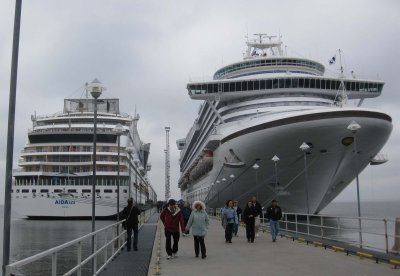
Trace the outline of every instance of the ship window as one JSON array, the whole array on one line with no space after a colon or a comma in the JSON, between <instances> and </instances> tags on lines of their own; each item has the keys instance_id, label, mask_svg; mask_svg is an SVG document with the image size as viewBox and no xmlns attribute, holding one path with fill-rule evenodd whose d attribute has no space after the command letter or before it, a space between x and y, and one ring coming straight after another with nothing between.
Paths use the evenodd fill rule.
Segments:
<instances>
[{"instance_id":1,"label":"ship window","mask_svg":"<svg viewBox=\"0 0 400 276\"><path fill-rule=\"evenodd\" d=\"M299 88L303 88L304 86L304 79L299 79Z\"/></svg>"},{"instance_id":2,"label":"ship window","mask_svg":"<svg viewBox=\"0 0 400 276\"><path fill-rule=\"evenodd\" d=\"M67 192L70 193L77 193L77 190L75 189L68 189Z\"/></svg>"},{"instance_id":3,"label":"ship window","mask_svg":"<svg viewBox=\"0 0 400 276\"><path fill-rule=\"evenodd\" d=\"M362 91L366 91L364 90L365 84L366 83L360 83L359 86L359 90Z\"/></svg>"},{"instance_id":4,"label":"ship window","mask_svg":"<svg viewBox=\"0 0 400 276\"><path fill-rule=\"evenodd\" d=\"M279 88L284 88L284 79L279 79Z\"/></svg>"},{"instance_id":5,"label":"ship window","mask_svg":"<svg viewBox=\"0 0 400 276\"><path fill-rule=\"evenodd\" d=\"M326 80L326 89L330 89L330 85L331 81L330 80Z\"/></svg>"},{"instance_id":6,"label":"ship window","mask_svg":"<svg viewBox=\"0 0 400 276\"><path fill-rule=\"evenodd\" d=\"M255 81L254 82L254 90L259 90L260 88L260 82L261 81L257 80Z\"/></svg>"},{"instance_id":7,"label":"ship window","mask_svg":"<svg viewBox=\"0 0 400 276\"><path fill-rule=\"evenodd\" d=\"M63 191L60 189L54 189L54 193L61 193Z\"/></svg>"},{"instance_id":8,"label":"ship window","mask_svg":"<svg viewBox=\"0 0 400 276\"><path fill-rule=\"evenodd\" d=\"M317 79L316 82L316 87L317 89L321 89L321 83L320 79Z\"/></svg>"},{"instance_id":9,"label":"ship window","mask_svg":"<svg viewBox=\"0 0 400 276\"><path fill-rule=\"evenodd\" d=\"M340 81L333 81L332 85L330 85L335 87L331 87L335 90L339 90L340 85Z\"/></svg>"},{"instance_id":10,"label":"ship window","mask_svg":"<svg viewBox=\"0 0 400 276\"><path fill-rule=\"evenodd\" d=\"M254 84L253 86L254 82L253 81L249 81L248 84L248 90L251 91L253 90Z\"/></svg>"},{"instance_id":11,"label":"ship window","mask_svg":"<svg viewBox=\"0 0 400 276\"><path fill-rule=\"evenodd\" d=\"M356 90L355 87L355 82L351 82L351 91L355 91Z\"/></svg>"},{"instance_id":12,"label":"ship window","mask_svg":"<svg viewBox=\"0 0 400 276\"><path fill-rule=\"evenodd\" d=\"M127 190L125 189L124 188L123 193L127 193Z\"/></svg>"},{"instance_id":13,"label":"ship window","mask_svg":"<svg viewBox=\"0 0 400 276\"><path fill-rule=\"evenodd\" d=\"M100 193L100 189L96 189L96 193Z\"/></svg>"},{"instance_id":14,"label":"ship window","mask_svg":"<svg viewBox=\"0 0 400 276\"><path fill-rule=\"evenodd\" d=\"M89 189L82 189L82 193L91 193L91 190Z\"/></svg>"},{"instance_id":15,"label":"ship window","mask_svg":"<svg viewBox=\"0 0 400 276\"><path fill-rule=\"evenodd\" d=\"M207 93L212 93L213 91L212 92L213 85L211 84L207 84Z\"/></svg>"},{"instance_id":16,"label":"ship window","mask_svg":"<svg viewBox=\"0 0 400 276\"><path fill-rule=\"evenodd\" d=\"M21 191L18 189L16 189L16 193L19 193Z\"/></svg>"},{"instance_id":17,"label":"ship window","mask_svg":"<svg viewBox=\"0 0 400 276\"><path fill-rule=\"evenodd\" d=\"M104 189L104 193L112 193L112 190L110 189Z\"/></svg>"},{"instance_id":18,"label":"ship window","mask_svg":"<svg viewBox=\"0 0 400 276\"><path fill-rule=\"evenodd\" d=\"M351 83L350 82L346 82L345 85L347 91L350 91L351 89Z\"/></svg>"},{"instance_id":19,"label":"ship window","mask_svg":"<svg viewBox=\"0 0 400 276\"><path fill-rule=\"evenodd\" d=\"M266 84L265 86L266 82L265 80L260 80L260 89L262 90L266 88Z\"/></svg>"},{"instance_id":20,"label":"ship window","mask_svg":"<svg viewBox=\"0 0 400 276\"><path fill-rule=\"evenodd\" d=\"M235 82L236 91L241 91L242 90L241 86L241 82Z\"/></svg>"},{"instance_id":21,"label":"ship window","mask_svg":"<svg viewBox=\"0 0 400 276\"><path fill-rule=\"evenodd\" d=\"M310 82L310 88L315 88L316 87L315 80L316 79L311 79Z\"/></svg>"},{"instance_id":22,"label":"ship window","mask_svg":"<svg viewBox=\"0 0 400 276\"><path fill-rule=\"evenodd\" d=\"M305 79L304 84L304 88L310 88L310 79Z\"/></svg>"},{"instance_id":23,"label":"ship window","mask_svg":"<svg viewBox=\"0 0 400 276\"><path fill-rule=\"evenodd\" d=\"M266 83L266 89L272 89L272 80L267 80Z\"/></svg>"},{"instance_id":24,"label":"ship window","mask_svg":"<svg viewBox=\"0 0 400 276\"><path fill-rule=\"evenodd\" d=\"M229 84L229 91L231 92L235 92L236 91L235 88L235 84L236 83L232 82L230 83Z\"/></svg>"},{"instance_id":25,"label":"ship window","mask_svg":"<svg viewBox=\"0 0 400 276\"><path fill-rule=\"evenodd\" d=\"M378 84L378 92L381 92L383 87L383 84Z\"/></svg>"},{"instance_id":26,"label":"ship window","mask_svg":"<svg viewBox=\"0 0 400 276\"><path fill-rule=\"evenodd\" d=\"M247 91L247 83L248 82L244 81L242 83L242 91Z\"/></svg>"},{"instance_id":27,"label":"ship window","mask_svg":"<svg viewBox=\"0 0 400 276\"><path fill-rule=\"evenodd\" d=\"M291 84L291 79L286 79L285 82L285 88L291 88L292 87Z\"/></svg>"},{"instance_id":28,"label":"ship window","mask_svg":"<svg viewBox=\"0 0 400 276\"><path fill-rule=\"evenodd\" d=\"M275 89L279 87L278 84L278 79L273 79L273 86L272 84L273 89Z\"/></svg>"},{"instance_id":29,"label":"ship window","mask_svg":"<svg viewBox=\"0 0 400 276\"><path fill-rule=\"evenodd\" d=\"M29 193L29 189L22 189L22 193Z\"/></svg>"},{"instance_id":30,"label":"ship window","mask_svg":"<svg viewBox=\"0 0 400 276\"><path fill-rule=\"evenodd\" d=\"M321 80L321 89L325 89L326 87L326 80Z\"/></svg>"},{"instance_id":31,"label":"ship window","mask_svg":"<svg viewBox=\"0 0 400 276\"><path fill-rule=\"evenodd\" d=\"M229 90L229 83L224 83L223 86L223 90L224 92L228 92Z\"/></svg>"},{"instance_id":32,"label":"ship window","mask_svg":"<svg viewBox=\"0 0 400 276\"><path fill-rule=\"evenodd\" d=\"M50 191L47 189L42 189L41 188L40 193L47 193Z\"/></svg>"},{"instance_id":33,"label":"ship window","mask_svg":"<svg viewBox=\"0 0 400 276\"><path fill-rule=\"evenodd\" d=\"M299 79L295 78L297 79L292 79L292 88L298 88L299 83Z\"/></svg>"},{"instance_id":34,"label":"ship window","mask_svg":"<svg viewBox=\"0 0 400 276\"><path fill-rule=\"evenodd\" d=\"M359 82L356 82L355 85L355 91L359 91Z\"/></svg>"},{"instance_id":35,"label":"ship window","mask_svg":"<svg viewBox=\"0 0 400 276\"><path fill-rule=\"evenodd\" d=\"M36 193L36 189L32 189L32 193Z\"/></svg>"},{"instance_id":36,"label":"ship window","mask_svg":"<svg viewBox=\"0 0 400 276\"><path fill-rule=\"evenodd\" d=\"M218 84L214 83L216 84L213 84L213 89L214 93L218 92Z\"/></svg>"}]
</instances>

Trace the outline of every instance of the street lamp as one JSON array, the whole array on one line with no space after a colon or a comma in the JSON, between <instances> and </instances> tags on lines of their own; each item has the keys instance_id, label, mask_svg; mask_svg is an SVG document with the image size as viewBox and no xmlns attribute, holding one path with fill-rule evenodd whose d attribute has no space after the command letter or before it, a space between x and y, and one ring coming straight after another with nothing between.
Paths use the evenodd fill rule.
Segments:
<instances>
[{"instance_id":1,"label":"street lamp","mask_svg":"<svg viewBox=\"0 0 400 276\"><path fill-rule=\"evenodd\" d=\"M358 154L357 150L356 135L357 132L361 127L357 122L353 121L348 125L347 129L351 131L353 134L354 138L353 145L355 164L356 180L357 196L357 200L359 227L359 233L360 247L362 247L362 242L361 223L361 215L360 202L359 183L358 161L357 154Z\"/></svg>"},{"instance_id":2,"label":"street lamp","mask_svg":"<svg viewBox=\"0 0 400 276\"><path fill-rule=\"evenodd\" d=\"M96 231L95 230L95 204L96 194L95 196L96 188L96 180L97 182L96 174L96 157L97 135L97 100L105 89L105 88L96 77L87 87L87 89L90 93L94 99L94 116L93 139L93 165L92 172L93 170L92 185L92 232ZM92 254L94 254L94 247L95 239L94 241L95 236L93 234L92 239ZM96 271L94 259L92 259L92 269L93 275Z\"/></svg>"},{"instance_id":3,"label":"street lamp","mask_svg":"<svg viewBox=\"0 0 400 276\"><path fill-rule=\"evenodd\" d=\"M234 197L234 189L233 184L234 186L233 180L235 176L234 174L230 174L230 176L229 176L231 179L232 193L232 201Z\"/></svg>"},{"instance_id":4,"label":"street lamp","mask_svg":"<svg viewBox=\"0 0 400 276\"><path fill-rule=\"evenodd\" d=\"M119 213L120 195L120 136L124 133L124 129L123 127L119 122L114 128L113 130L116 135L117 135L118 147L118 162L117 167L118 165L117 176L117 223L119 220ZM120 228L117 228L117 236L118 234L118 229Z\"/></svg>"},{"instance_id":5,"label":"street lamp","mask_svg":"<svg viewBox=\"0 0 400 276\"><path fill-rule=\"evenodd\" d=\"M255 171L255 182L256 186L255 184L256 189L257 199L259 198L258 195L258 170L261 167L257 164L257 160L252 167Z\"/></svg>"},{"instance_id":6,"label":"street lamp","mask_svg":"<svg viewBox=\"0 0 400 276\"><path fill-rule=\"evenodd\" d=\"M307 156L307 151L310 147L307 143L303 142L299 148L303 151L304 157L304 173L305 177L306 195L307 213L308 215L309 213L309 192L308 181L307 164L307 159L306 154Z\"/></svg>"},{"instance_id":7,"label":"street lamp","mask_svg":"<svg viewBox=\"0 0 400 276\"><path fill-rule=\"evenodd\" d=\"M277 164L280 159L278 159L280 158L276 155L275 154L271 160L274 162L275 172L275 191L277 190L278 184L278 177Z\"/></svg>"}]
</instances>

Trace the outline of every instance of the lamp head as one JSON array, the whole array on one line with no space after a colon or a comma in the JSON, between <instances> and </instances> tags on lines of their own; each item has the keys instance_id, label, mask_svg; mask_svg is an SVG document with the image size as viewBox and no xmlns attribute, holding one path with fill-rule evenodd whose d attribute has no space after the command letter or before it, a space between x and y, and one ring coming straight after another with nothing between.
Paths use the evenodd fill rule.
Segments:
<instances>
[{"instance_id":1,"label":"lamp head","mask_svg":"<svg viewBox=\"0 0 400 276\"><path fill-rule=\"evenodd\" d=\"M251 167L255 170L259 169L260 166L256 163Z\"/></svg>"},{"instance_id":2,"label":"lamp head","mask_svg":"<svg viewBox=\"0 0 400 276\"><path fill-rule=\"evenodd\" d=\"M307 143L303 142L299 148L303 151L305 151L309 149L310 147Z\"/></svg>"},{"instance_id":3,"label":"lamp head","mask_svg":"<svg viewBox=\"0 0 400 276\"><path fill-rule=\"evenodd\" d=\"M348 129L353 132L355 132L362 127L358 124L358 123L353 120L348 126L347 129Z\"/></svg>"},{"instance_id":4,"label":"lamp head","mask_svg":"<svg viewBox=\"0 0 400 276\"><path fill-rule=\"evenodd\" d=\"M235 176L234 174L231 174L229 177L233 179Z\"/></svg>"},{"instance_id":5,"label":"lamp head","mask_svg":"<svg viewBox=\"0 0 400 276\"><path fill-rule=\"evenodd\" d=\"M278 156L277 158L277 154L276 156L275 154L271 160L274 162L278 162L280 160Z\"/></svg>"},{"instance_id":6,"label":"lamp head","mask_svg":"<svg viewBox=\"0 0 400 276\"><path fill-rule=\"evenodd\" d=\"M91 82L91 83L87 85L87 88L90 93L91 93L92 97L96 99L99 98L103 91L107 90L106 89L102 83L96 78Z\"/></svg>"}]
</instances>

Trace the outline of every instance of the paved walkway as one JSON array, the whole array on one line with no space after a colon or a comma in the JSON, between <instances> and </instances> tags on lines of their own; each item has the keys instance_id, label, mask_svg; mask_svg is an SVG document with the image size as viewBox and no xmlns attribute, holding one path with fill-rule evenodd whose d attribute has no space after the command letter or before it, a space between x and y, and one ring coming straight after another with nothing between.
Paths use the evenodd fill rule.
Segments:
<instances>
[{"instance_id":1,"label":"paved walkway","mask_svg":"<svg viewBox=\"0 0 400 276\"><path fill-rule=\"evenodd\" d=\"M141 228L139 231L138 251L129 251L124 250L107 266L105 270L100 273L100 275L105 276L133 276L131 275L140 276L146 276L148 273L149 264L151 257L159 215L159 213L154 213L149 219Z\"/></svg>"},{"instance_id":2,"label":"paved walkway","mask_svg":"<svg viewBox=\"0 0 400 276\"><path fill-rule=\"evenodd\" d=\"M344 253L313 246L279 237L276 243L272 242L269 233L264 233L252 243L247 243L244 227L239 228L239 237L234 237L231 244L225 244L224 233L219 221L211 220L208 234L205 240L207 251L207 259L195 258L194 253L193 237L180 237L178 258L170 260L166 259L164 230L161 222L159 222L148 275L156 275L157 250L159 237L161 233L161 244L160 275L164 276L187 275L195 276L200 275L216 276L233 275L308 275L385 275L400 275L400 269L393 269L391 265L384 263L377 264L372 260L359 258L353 255L348 256Z\"/></svg>"}]
</instances>

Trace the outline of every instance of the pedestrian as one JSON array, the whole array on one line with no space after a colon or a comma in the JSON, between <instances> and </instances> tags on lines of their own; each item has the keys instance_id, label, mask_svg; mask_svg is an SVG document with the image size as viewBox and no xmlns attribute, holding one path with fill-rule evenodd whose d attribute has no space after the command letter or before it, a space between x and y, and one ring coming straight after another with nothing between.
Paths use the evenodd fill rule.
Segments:
<instances>
[{"instance_id":1,"label":"pedestrian","mask_svg":"<svg viewBox=\"0 0 400 276\"><path fill-rule=\"evenodd\" d=\"M237 224L236 222L234 226L234 230L233 232L235 237L237 237L240 221L240 217L242 213L242 209L238 206L238 201L234 200L233 203L234 203L233 207L236 211L238 219Z\"/></svg>"},{"instance_id":2,"label":"pedestrian","mask_svg":"<svg viewBox=\"0 0 400 276\"><path fill-rule=\"evenodd\" d=\"M189 203L187 202L185 202L183 208L182 207L182 212L185 224L186 226L187 224L192 211L190 207L189 208ZM186 230L183 234L183 236L189 235L189 230Z\"/></svg>"},{"instance_id":3,"label":"pedestrian","mask_svg":"<svg viewBox=\"0 0 400 276\"><path fill-rule=\"evenodd\" d=\"M258 230L259 232L260 222L260 216L262 212L262 209L260 204L257 200L256 196L253 196L251 200L253 207L255 211L255 229L256 237L259 237Z\"/></svg>"},{"instance_id":4,"label":"pedestrian","mask_svg":"<svg viewBox=\"0 0 400 276\"><path fill-rule=\"evenodd\" d=\"M225 207L221 209L221 217L225 231L225 239L226 243L232 243L232 236L235 223L238 223L237 213L233 207L233 202L232 200L228 200Z\"/></svg>"},{"instance_id":5,"label":"pedestrian","mask_svg":"<svg viewBox=\"0 0 400 276\"><path fill-rule=\"evenodd\" d=\"M180 235L180 227L182 232L185 232L184 228L185 226L182 213L179 207L176 206L176 202L174 199L170 199L166 208L160 213L160 218L164 225L165 234L166 240L166 244L167 260L177 257L179 239ZM173 245L171 248L171 236L173 239Z\"/></svg>"},{"instance_id":6,"label":"pedestrian","mask_svg":"<svg viewBox=\"0 0 400 276\"><path fill-rule=\"evenodd\" d=\"M132 240L131 242L132 233L132 231L134 236L133 241L133 249L134 251L138 251L138 226L139 222L138 215L139 217L141 212L137 206L133 204L133 200L134 199L130 198L127 201L128 205L125 207L121 213L121 217L122 219L126 219L125 226L125 227L127 231L127 251L131 251L131 250Z\"/></svg>"},{"instance_id":7,"label":"pedestrian","mask_svg":"<svg viewBox=\"0 0 400 276\"><path fill-rule=\"evenodd\" d=\"M270 207L268 207L267 212L267 218L270 219L270 226L272 238L272 241L275 242L276 240L276 238L279 232L279 221L282 217L282 212L280 206L278 205L278 201L274 199Z\"/></svg>"},{"instance_id":8,"label":"pedestrian","mask_svg":"<svg viewBox=\"0 0 400 276\"><path fill-rule=\"evenodd\" d=\"M248 242L254 243L255 233L255 217L256 213L252 203L253 202L249 201L246 206L243 212L243 217L246 227L246 235Z\"/></svg>"},{"instance_id":9,"label":"pedestrian","mask_svg":"<svg viewBox=\"0 0 400 276\"><path fill-rule=\"evenodd\" d=\"M199 257L199 248L200 248L202 259L206 258L206 249L204 239L207 233L209 222L209 218L205 210L205 204L201 201L195 201L192 206L194 211L192 211L185 229L188 231L191 227L194 240L195 257Z\"/></svg>"}]
</instances>

